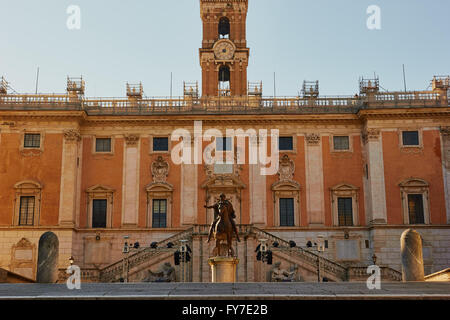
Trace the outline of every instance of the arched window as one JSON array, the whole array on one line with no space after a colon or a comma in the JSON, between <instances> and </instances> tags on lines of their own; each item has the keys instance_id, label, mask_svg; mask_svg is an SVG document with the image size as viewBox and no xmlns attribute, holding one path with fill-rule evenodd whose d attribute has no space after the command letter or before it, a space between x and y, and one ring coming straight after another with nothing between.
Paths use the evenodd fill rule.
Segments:
<instances>
[{"instance_id":1,"label":"arched window","mask_svg":"<svg viewBox=\"0 0 450 320\"><path fill-rule=\"evenodd\" d=\"M219 38L224 39L228 39L230 34L230 23L228 18L224 17L222 17L219 22L218 33L219 31Z\"/></svg>"},{"instance_id":2,"label":"arched window","mask_svg":"<svg viewBox=\"0 0 450 320\"><path fill-rule=\"evenodd\" d=\"M230 70L228 66L221 66L219 70L219 95L222 96L226 96L230 95Z\"/></svg>"}]
</instances>

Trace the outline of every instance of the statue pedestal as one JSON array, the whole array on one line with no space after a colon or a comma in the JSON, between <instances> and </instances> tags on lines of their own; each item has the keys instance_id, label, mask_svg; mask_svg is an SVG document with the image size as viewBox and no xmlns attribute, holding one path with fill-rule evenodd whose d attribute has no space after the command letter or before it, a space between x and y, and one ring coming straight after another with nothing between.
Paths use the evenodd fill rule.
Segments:
<instances>
[{"instance_id":1,"label":"statue pedestal","mask_svg":"<svg viewBox=\"0 0 450 320\"><path fill-rule=\"evenodd\" d=\"M212 283L233 283L237 282L236 279L236 274L237 266L239 262L239 259L232 257L213 257L208 260L209 265L211 266L212 276Z\"/></svg>"}]
</instances>

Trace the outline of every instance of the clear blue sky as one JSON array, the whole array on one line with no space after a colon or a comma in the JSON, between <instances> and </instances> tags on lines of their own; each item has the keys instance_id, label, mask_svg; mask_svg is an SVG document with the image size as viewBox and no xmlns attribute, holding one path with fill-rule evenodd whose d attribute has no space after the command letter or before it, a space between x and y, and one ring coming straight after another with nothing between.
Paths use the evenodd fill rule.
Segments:
<instances>
[{"instance_id":1,"label":"clear blue sky","mask_svg":"<svg viewBox=\"0 0 450 320\"><path fill-rule=\"evenodd\" d=\"M174 78L174 95L182 95L183 80L202 80L197 49L201 46L202 28L199 10L199 0L21 0L0 0L0 75L4 75L17 92L31 93L35 91L36 68L40 67L40 92L64 93L66 76L83 76L87 84L86 96L117 97L125 96L125 83L142 81L146 96L168 96L170 91L170 71ZM371 76L375 71L380 77L381 85L390 91L403 89L402 63L406 65L408 89L426 90L434 74L450 74L450 0L249 0L247 38L251 53L248 77L251 81L264 80L264 96L273 95L273 72L277 73L277 96L296 96L304 79L320 80L321 95L352 95L358 91L358 77ZM79 5L81 9L81 31L69 31L66 26L68 5ZM369 30L366 26L368 5L378 5L381 9L381 30Z\"/></svg>"}]
</instances>

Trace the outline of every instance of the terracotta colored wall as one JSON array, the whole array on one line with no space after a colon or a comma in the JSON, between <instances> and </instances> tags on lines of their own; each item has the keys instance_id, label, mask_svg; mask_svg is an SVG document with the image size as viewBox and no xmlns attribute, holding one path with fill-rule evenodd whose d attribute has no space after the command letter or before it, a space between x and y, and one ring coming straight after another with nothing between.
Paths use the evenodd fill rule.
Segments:
<instances>
[{"instance_id":1,"label":"terracotta colored wall","mask_svg":"<svg viewBox=\"0 0 450 320\"><path fill-rule=\"evenodd\" d=\"M25 156L20 153L20 144L22 143L21 134L12 134L2 133L0 148L0 182L0 225L11 225L14 213L15 195L14 185L19 182L26 180L30 180L38 182L43 186L40 216L40 226L53 226L58 224L60 190L62 155L62 143L63 139L62 134L45 134L43 141L43 153L38 156Z\"/></svg>"},{"instance_id":2,"label":"terracotta colored wall","mask_svg":"<svg viewBox=\"0 0 450 320\"><path fill-rule=\"evenodd\" d=\"M430 186L430 220L432 224L446 224L446 219L445 194L444 194L440 136L438 131L423 131L423 150L416 149L415 151L409 148L402 150L399 145L399 134L396 132L383 132L382 136L383 140L383 151L385 175L387 212L388 224L403 224L403 218L400 189L398 184L404 180L413 177L422 179L428 182Z\"/></svg>"},{"instance_id":3,"label":"terracotta colored wall","mask_svg":"<svg viewBox=\"0 0 450 320\"><path fill-rule=\"evenodd\" d=\"M113 228L118 228L121 226L122 212L122 196L123 162L124 138L114 138L114 155L109 155L93 154L93 149L94 137L85 137L83 140L83 164L82 171L81 194L80 219L80 227L87 227L87 204L86 189L96 185L103 185L115 189L113 204L112 222Z\"/></svg>"},{"instance_id":4,"label":"terracotta colored wall","mask_svg":"<svg viewBox=\"0 0 450 320\"><path fill-rule=\"evenodd\" d=\"M359 212L359 225L366 225L365 213L363 179L363 166L361 140L359 136L350 136L353 144L353 152L331 152L332 147L330 137L326 136L322 138L322 139L323 166L325 213L325 222L326 226L332 226L332 210L330 188L343 183L350 184L359 188L358 200L359 206L358 210Z\"/></svg>"},{"instance_id":5,"label":"terracotta colored wall","mask_svg":"<svg viewBox=\"0 0 450 320\"><path fill-rule=\"evenodd\" d=\"M139 227L146 227L147 219L147 197L146 186L152 182L151 164L157 160L158 156L162 156L169 164L169 175L166 181L173 186L174 190L173 194L172 213L172 227L180 227L180 207L181 185L181 166L175 165L172 162L170 153L158 153L150 154L150 148L151 138L141 138L140 169L140 185L139 192L140 194L139 199L140 203L139 208Z\"/></svg>"}]
</instances>

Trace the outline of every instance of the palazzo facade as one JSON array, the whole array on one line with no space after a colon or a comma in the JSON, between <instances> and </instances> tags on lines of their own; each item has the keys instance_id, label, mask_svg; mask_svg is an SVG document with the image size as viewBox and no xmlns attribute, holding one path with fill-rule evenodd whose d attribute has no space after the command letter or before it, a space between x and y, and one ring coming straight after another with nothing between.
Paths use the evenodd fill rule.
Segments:
<instances>
[{"instance_id":1,"label":"palazzo facade","mask_svg":"<svg viewBox=\"0 0 450 320\"><path fill-rule=\"evenodd\" d=\"M265 239L273 255L273 263L280 262L283 269L297 270L296 281L317 281L316 259L321 261L321 278L330 281L350 281L364 279L367 265L381 265L385 279L400 280L400 234L411 227L422 235L425 273L430 274L450 266L450 109L448 97L450 77L433 77L431 91L397 92L379 92L378 79L361 80L359 93L352 97L322 98L317 84L305 82L302 96L288 98L263 97L261 83L247 82L249 51L246 41L246 23L248 0L200 0L203 37L200 58L202 73L202 94L195 83L186 83L183 97L175 99L146 99L141 85L127 85L127 97L122 99L91 99L84 96L85 80L68 78L66 94L12 94L4 80L0 89L0 267L36 280L44 233L50 232L57 236L57 265L61 282L70 259L81 268L83 281L143 281L149 269L155 271L168 261L174 266L174 253L186 239L191 251L191 261L175 266L178 281L208 282L212 280L207 262L215 245L206 243L209 226L213 219L213 211L203 206L212 205L223 192L234 206L241 242L235 244L239 281L267 281L271 266L258 261L255 249ZM226 136L226 130L278 130L279 167L273 175L261 175L264 164L250 164L251 149L263 145L261 137L244 139L244 145L233 138L218 138L215 143L217 153L241 155L247 161L206 164L175 163L172 153L186 137L174 140L174 133L181 129L194 137L214 128ZM215 140L193 139L189 142L200 155ZM124 242L141 245L127 254L123 254ZM324 253L316 252L318 239L323 239ZM267 139L269 150L273 137Z\"/></svg>"}]
</instances>

